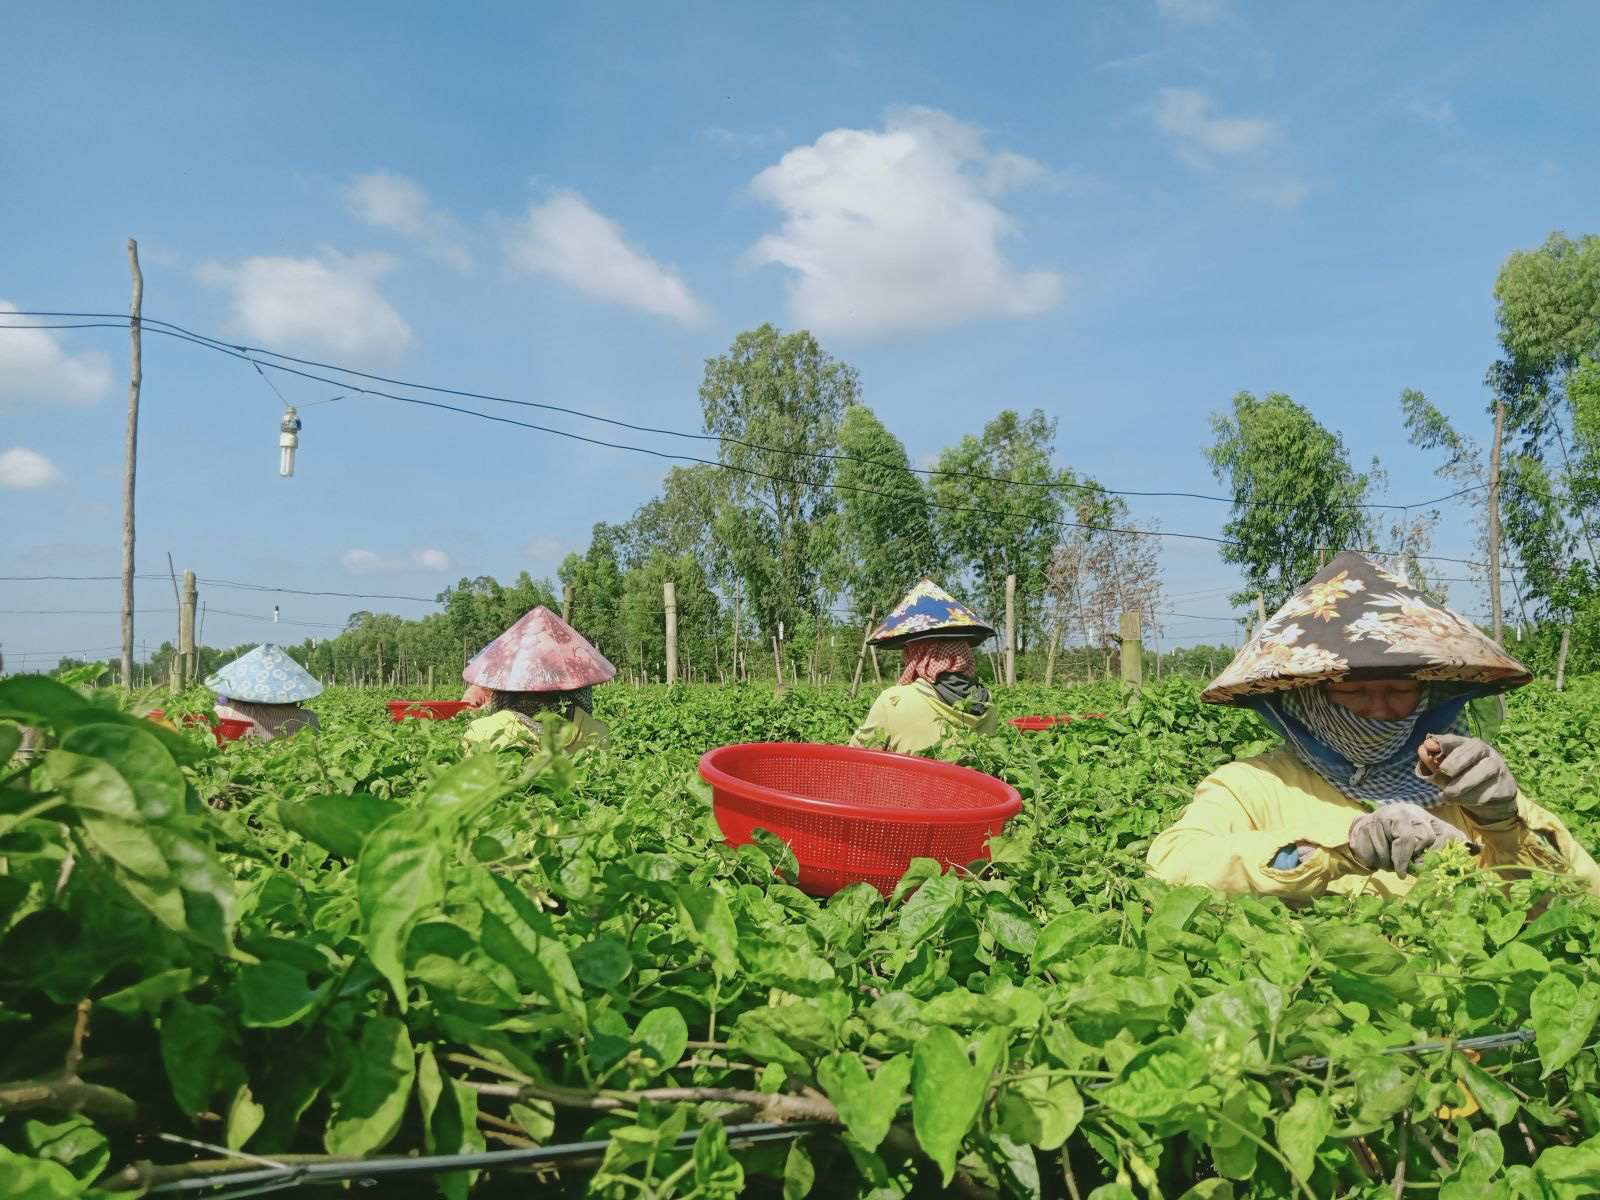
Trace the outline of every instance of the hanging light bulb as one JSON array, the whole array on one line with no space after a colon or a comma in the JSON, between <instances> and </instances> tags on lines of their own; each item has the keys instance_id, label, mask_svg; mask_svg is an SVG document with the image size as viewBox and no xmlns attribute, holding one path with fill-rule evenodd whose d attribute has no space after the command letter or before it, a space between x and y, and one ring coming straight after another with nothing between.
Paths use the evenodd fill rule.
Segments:
<instances>
[{"instance_id":1,"label":"hanging light bulb","mask_svg":"<svg viewBox=\"0 0 1600 1200\"><path fill-rule=\"evenodd\" d=\"M273 619L274 623L279 623L279 606L274 605L273 612Z\"/></svg>"},{"instance_id":2,"label":"hanging light bulb","mask_svg":"<svg viewBox=\"0 0 1600 1200\"><path fill-rule=\"evenodd\" d=\"M296 407L289 405L286 409L280 424L280 475L286 477L293 475L295 455L298 444L298 433L302 426Z\"/></svg>"}]
</instances>

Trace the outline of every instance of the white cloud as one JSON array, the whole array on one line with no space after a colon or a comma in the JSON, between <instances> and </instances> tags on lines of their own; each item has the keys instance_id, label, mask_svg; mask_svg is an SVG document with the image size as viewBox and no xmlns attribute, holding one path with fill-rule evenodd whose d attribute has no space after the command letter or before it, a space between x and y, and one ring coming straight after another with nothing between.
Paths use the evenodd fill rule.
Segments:
<instances>
[{"instance_id":1,"label":"white cloud","mask_svg":"<svg viewBox=\"0 0 1600 1200\"><path fill-rule=\"evenodd\" d=\"M1187 24L1209 24L1217 22L1224 15L1224 6L1221 0L1157 0L1157 7L1164 16Z\"/></svg>"},{"instance_id":2,"label":"white cloud","mask_svg":"<svg viewBox=\"0 0 1600 1200\"><path fill-rule=\"evenodd\" d=\"M23 447L15 447L0 453L0 487L19 489L30 489L46 487L63 481L65 477L59 468L45 456Z\"/></svg>"},{"instance_id":3,"label":"white cloud","mask_svg":"<svg viewBox=\"0 0 1600 1200\"><path fill-rule=\"evenodd\" d=\"M1268 206L1287 211L1295 209L1312 189L1309 184L1293 175L1283 175L1256 180L1244 188L1245 195Z\"/></svg>"},{"instance_id":4,"label":"white cloud","mask_svg":"<svg viewBox=\"0 0 1600 1200\"><path fill-rule=\"evenodd\" d=\"M1178 140L1180 156L1193 165L1206 167L1213 157L1236 157L1257 151L1278 137L1280 129L1276 121L1262 117L1228 117L1213 115L1211 97L1202 90L1167 88L1161 90L1159 102L1154 111L1157 126Z\"/></svg>"},{"instance_id":5,"label":"white cloud","mask_svg":"<svg viewBox=\"0 0 1600 1200\"><path fill-rule=\"evenodd\" d=\"M413 338L409 326L379 290L376 282L396 264L389 255L367 253L347 255L323 246L315 257L256 256L233 265L207 261L196 270L202 282L231 290L231 327L278 350L292 347L326 349L350 356L391 355L405 349Z\"/></svg>"},{"instance_id":6,"label":"white cloud","mask_svg":"<svg viewBox=\"0 0 1600 1200\"><path fill-rule=\"evenodd\" d=\"M782 142L786 136L783 130L775 127L762 131L735 131L718 125L697 130L696 136L700 139L728 149L736 156L748 151L758 151Z\"/></svg>"},{"instance_id":7,"label":"white cloud","mask_svg":"<svg viewBox=\"0 0 1600 1200\"><path fill-rule=\"evenodd\" d=\"M1420 97L1414 97L1407 103L1407 111L1413 116L1425 122L1440 126L1452 123L1457 115L1450 100L1431 100Z\"/></svg>"},{"instance_id":8,"label":"white cloud","mask_svg":"<svg viewBox=\"0 0 1600 1200\"><path fill-rule=\"evenodd\" d=\"M467 234L454 217L444 210L430 207L426 190L412 178L379 169L357 177L344 191L349 210L363 222L394 233L417 243L426 254L464 274L472 272L475 263L466 246Z\"/></svg>"},{"instance_id":9,"label":"white cloud","mask_svg":"<svg viewBox=\"0 0 1600 1200\"><path fill-rule=\"evenodd\" d=\"M888 112L883 131L835 128L810 145L794 148L752 180L752 191L784 213L781 230L761 237L749 254L753 262L781 264L797 273L788 286L793 319L819 333L871 336L900 331L931 331L986 317L1032 317L1061 303L1062 276L1050 270L1020 270L1001 252L1000 239L1015 232L1015 223L994 201L1006 192L1031 184L1060 185L1061 179L1035 161L1015 153L989 149L983 131L931 108L909 107Z\"/></svg>"},{"instance_id":10,"label":"white cloud","mask_svg":"<svg viewBox=\"0 0 1600 1200\"><path fill-rule=\"evenodd\" d=\"M63 350L57 332L33 327L41 323L41 319L18 316L16 305L0 299L0 325L31 327L0 329L0 404L7 401L93 404L110 392L113 381L109 358L97 349L74 354Z\"/></svg>"},{"instance_id":11,"label":"white cloud","mask_svg":"<svg viewBox=\"0 0 1600 1200\"><path fill-rule=\"evenodd\" d=\"M341 568L350 574L361 575L385 574L419 570L442 573L451 569L450 560L444 552L436 549L424 549L393 556L384 556L370 550L357 548L344 551L339 557L338 561Z\"/></svg>"},{"instance_id":12,"label":"white cloud","mask_svg":"<svg viewBox=\"0 0 1600 1200\"><path fill-rule=\"evenodd\" d=\"M532 538L524 547L524 554L537 561L554 560L577 548L567 540L553 535L542 535Z\"/></svg>"},{"instance_id":13,"label":"white cloud","mask_svg":"<svg viewBox=\"0 0 1600 1200\"><path fill-rule=\"evenodd\" d=\"M575 190L557 189L542 203L531 204L525 217L505 228L505 249L512 268L528 274L550 274L586 294L694 325L705 320L705 308L680 278L675 268L660 264L644 250L625 241L619 224L591 208Z\"/></svg>"}]
</instances>

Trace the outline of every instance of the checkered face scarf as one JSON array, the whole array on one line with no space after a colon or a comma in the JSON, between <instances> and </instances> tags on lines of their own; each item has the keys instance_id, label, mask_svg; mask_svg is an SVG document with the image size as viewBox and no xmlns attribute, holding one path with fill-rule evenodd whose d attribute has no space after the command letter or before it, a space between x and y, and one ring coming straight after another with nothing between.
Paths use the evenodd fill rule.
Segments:
<instances>
[{"instance_id":1,"label":"checkered face scarf","mask_svg":"<svg viewBox=\"0 0 1600 1200\"><path fill-rule=\"evenodd\" d=\"M1415 774L1416 749L1430 733L1468 733L1465 705L1469 697L1458 690L1425 686L1413 715L1390 722L1362 717L1329 698L1321 686L1309 686L1259 697L1254 707L1283 736L1301 760L1347 797L1374 806L1405 801L1429 808L1441 802L1439 788Z\"/></svg>"},{"instance_id":2,"label":"checkered face scarf","mask_svg":"<svg viewBox=\"0 0 1600 1200\"><path fill-rule=\"evenodd\" d=\"M964 639L945 637L926 637L907 642L903 648L904 669L898 680L899 684L906 685L920 678L934 684L940 675L949 672L972 678L976 676L976 657L973 645Z\"/></svg>"}]
</instances>

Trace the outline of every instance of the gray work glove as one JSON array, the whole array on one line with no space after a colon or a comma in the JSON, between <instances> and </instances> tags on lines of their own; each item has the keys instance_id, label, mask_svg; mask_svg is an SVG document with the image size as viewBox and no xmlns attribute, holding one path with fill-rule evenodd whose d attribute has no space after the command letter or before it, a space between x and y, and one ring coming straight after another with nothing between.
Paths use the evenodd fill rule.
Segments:
<instances>
[{"instance_id":1,"label":"gray work glove","mask_svg":"<svg viewBox=\"0 0 1600 1200\"><path fill-rule=\"evenodd\" d=\"M1402 879L1406 878L1411 862L1427 851L1441 848L1450 842L1468 840L1462 832L1417 805L1409 803L1389 803L1355 819L1350 827L1348 843L1352 853L1362 864L1372 870L1391 870Z\"/></svg>"},{"instance_id":2,"label":"gray work glove","mask_svg":"<svg viewBox=\"0 0 1600 1200\"><path fill-rule=\"evenodd\" d=\"M1482 739L1456 734L1439 734L1428 737L1419 749L1417 774L1439 786L1444 801L1460 804L1479 822L1501 821L1517 815L1518 785L1503 757Z\"/></svg>"}]
</instances>

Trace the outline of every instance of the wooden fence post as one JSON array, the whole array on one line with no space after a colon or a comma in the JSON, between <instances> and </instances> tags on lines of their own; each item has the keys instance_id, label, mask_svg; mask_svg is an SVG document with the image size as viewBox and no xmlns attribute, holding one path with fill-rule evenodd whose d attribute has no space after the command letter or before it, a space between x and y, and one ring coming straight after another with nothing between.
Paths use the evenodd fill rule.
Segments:
<instances>
[{"instance_id":1,"label":"wooden fence post","mask_svg":"<svg viewBox=\"0 0 1600 1200\"><path fill-rule=\"evenodd\" d=\"M1123 612L1120 619L1121 669L1121 681L1137 696L1142 686L1142 636L1140 616L1137 612Z\"/></svg>"},{"instance_id":2,"label":"wooden fence post","mask_svg":"<svg viewBox=\"0 0 1600 1200\"><path fill-rule=\"evenodd\" d=\"M1006 628L1004 661L1005 665L1005 684L1012 687L1016 681L1016 659L1017 641L1015 617L1015 603L1016 575L1008 574L1005 581Z\"/></svg>"},{"instance_id":3,"label":"wooden fence post","mask_svg":"<svg viewBox=\"0 0 1600 1200\"><path fill-rule=\"evenodd\" d=\"M179 665L180 685L186 686L194 682L196 677L195 620L197 601L196 577L192 570L185 570L183 578L183 591L180 611L179 634Z\"/></svg>"},{"instance_id":4,"label":"wooden fence post","mask_svg":"<svg viewBox=\"0 0 1600 1200\"><path fill-rule=\"evenodd\" d=\"M1570 619L1563 625L1559 649L1555 685L1555 689L1559 692L1564 691L1565 670L1570 641L1571 623Z\"/></svg>"},{"instance_id":5,"label":"wooden fence post","mask_svg":"<svg viewBox=\"0 0 1600 1200\"><path fill-rule=\"evenodd\" d=\"M869 646L869 640L874 627L875 613L869 613L865 628L863 639L855 667L850 690L851 698L857 695Z\"/></svg>"},{"instance_id":6,"label":"wooden fence post","mask_svg":"<svg viewBox=\"0 0 1600 1200\"><path fill-rule=\"evenodd\" d=\"M128 257L132 281L132 294L130 306L130 362L129 395L125 441L125 464L124 468L120 631L121 635L120 664L124 689L130 687L133 668L134 622L135 490L138 418L142 372L141 325L143 280L138 258L136 241L128 238Z\"/></svg>"},{"instance_id":7,"label":"wooden fence post","mask_svg":"<svg viewBox=\"0 0 1600 1200\"><path fill-rule=\"evenodd\" d=\"M1045 678L1045 685L1050 686L1053 681L1053 675L1057 654L1061 639L1061 621L1058 619L1054 626L1048 651Z\"/></svg>"},{"instance_id":8,"label":"wooden fence post","mask_svg":"<svg viewBox=\"0 0 1600 1200\"><path fill-rule=\"evenodd\" d=\"M564 622L571 624L574 601L574 586L568 583L563 590L563 605L562 618Z\"/></svg>"},{"instance_id":9,"label":"wooden fence post","mask_svg":"<svg viewBox=\"0 0 1600 1200\"><path fill-rule=\"evenodd\" d=\"M780 642L778 636L774 634L773 643L775 667L775 677L776 685L781 687L783 683L781 664L781 659Z\"/></svg>"},{"instance_id":10,"label":"wooden fence post","mask_svg":"<svg viewBox=\"0 0 1600 1200\"><path fill-rule=\"evenodd\" d=\"M669 580L663 582L663 594L665 613L665 675L667 684L670 688L677 681L678 665L677 607L674 582Z\"/></svg>"},{"instance_id":11,"label":"wooden fence post","mask_svg":"<svg viewBox=\"0 0 1600 1200\"><path fill-rule=\"evenodd\" d=\"M741 643L740 624L740 604L741 596L740 579L736 574L733 603L732 636L733 666L733 678L736 683L740 681Z\"/></svg>"}]
</instances>

